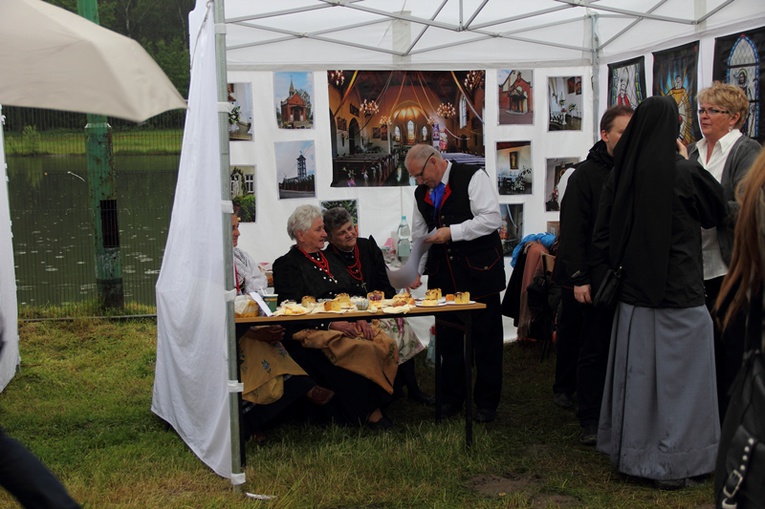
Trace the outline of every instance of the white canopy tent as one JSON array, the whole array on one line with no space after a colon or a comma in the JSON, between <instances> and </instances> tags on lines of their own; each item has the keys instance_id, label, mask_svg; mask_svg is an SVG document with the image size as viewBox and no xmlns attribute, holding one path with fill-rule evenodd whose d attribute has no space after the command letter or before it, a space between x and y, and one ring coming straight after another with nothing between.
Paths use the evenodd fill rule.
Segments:
<instances>
[{"instance_id":1,"label":"white canopy tent","mask_svg":"<svg viewBox=\"0 0 765 509\"><path fill-rule=\"evenodd\" d=\"M565 156L583 157L593 142L599 116L605 108L606 64L640 56L646 56L646 82L651 83L651 52L700 40L698 82L701 88L711 83L714 37L765 25L765 7L761 0L589 0L283 0L279 2L225 1L225 20L219 3L199 0L191 21L200 29L192 31L192 76L190 105L169 239L158 285L158 350L153 411L171 423L198 456L217 473L240 485L244 480L238 456L237 423L228 421L236 412L235 397L224 398L235 393L235 340L231 334L231 283L229 225L229 164L256 166L257 220L241 226L240 246L260 261L270 262L287 251L290 243L285 231L286 218L298 204L326 200L357 199L360 233L383 241L412 208L412 188L331 188L331 137L326 71L336 69L486 70L486 91L497 90L497 69L534 68L535 122L532 126L498 125L496 93L487 93L483 117L487 172L496 177L496 163L491 156L497 141L530 140L533 146L534 172L544 172L544 159ZM304 140L315 141L316 198L283 201L278 198L274 142ZM273 71L313 71L314 129L286 131L275 126ZM582 76L585 117L580 132L547 132L545 91L548 76ZM226 136L226 83L252 83L253 141L228 142ZM544 211L544 188L525 198L527 234L546 230L546 222L557 220L557 213ZM212 83L216 58L218 63L217 90ZM226 46L215 53L213 43L216 38ZM213 22L213 7L219 7L217 24ZM506 203L520 203L515 196Z\"/></svg>"}]
</instances>

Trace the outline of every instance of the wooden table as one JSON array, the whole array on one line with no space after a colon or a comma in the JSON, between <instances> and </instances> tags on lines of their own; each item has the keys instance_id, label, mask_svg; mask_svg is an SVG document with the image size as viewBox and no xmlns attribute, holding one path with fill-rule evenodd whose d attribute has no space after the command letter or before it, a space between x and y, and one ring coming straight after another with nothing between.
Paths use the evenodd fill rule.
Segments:
<instances>
[{"instance_id":1,"label":"wooden table","mask_svg":"<svg viewBox=\"0 0 765 509\"><path fill-rule=\"evenodd\" d=\"M470 449L472 445L472 343L471 333L472 312L486 309L486 305L482 303L472 303L422 307L418 306L405 313L394 313L359 311L350 311L342 313L319 312L302 315L293 315L246 317L236 318L235 323L258 325L293 325L302 321L329 321L386 318L402 318L420 316L434 316L438 321L438 314L453 313L460 319L464 328L465 394L465 434L466 448ZM436 408L435 412L436 422L441 420L441 379L440 350L437 340L435 352L437 361L435 367L435 386Z\"/></svg>"}]
</instances>

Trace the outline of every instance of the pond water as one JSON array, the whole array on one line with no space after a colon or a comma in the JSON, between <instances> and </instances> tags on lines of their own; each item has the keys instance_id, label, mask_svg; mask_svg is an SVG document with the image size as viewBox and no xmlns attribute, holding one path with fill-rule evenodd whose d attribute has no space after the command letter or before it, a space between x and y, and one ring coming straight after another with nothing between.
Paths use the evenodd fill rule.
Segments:
<instances>
[{"instance_id":1,"label":"pond water","mask_svg":"<svg viewBox=\"0 0 765 509\"><path fill-rule=\"evenodd\" d=\"M95 254L88 189L85 156L59 157L8 157L9 197L19 306L64 305L96 298ZM179 155L155 156L116 156L118 217L125 302L155 305L154 287L160 270L178 173Z\"/></svg>"}]
</instances>

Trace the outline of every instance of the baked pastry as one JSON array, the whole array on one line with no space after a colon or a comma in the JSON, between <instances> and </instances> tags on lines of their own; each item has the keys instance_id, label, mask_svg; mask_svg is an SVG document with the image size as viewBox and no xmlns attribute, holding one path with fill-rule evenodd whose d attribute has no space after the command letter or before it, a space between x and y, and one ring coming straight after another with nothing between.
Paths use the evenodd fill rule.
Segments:
<instances>
[{"instance_id":1,"label":"baked pastry","mask_svg":"<svg viewBox=\"0 0 765 509\"><path fill-rule=\"evenodd\" d=\"M341 301L337 299L332 299L334 300L329 300L324 302L324 310L327 311L341 311Z\"/></svg>"},{"instance_id":2,"label":"baked pastry","mask_svg":"<svg viewBox=\"0 0 765 509\"><path fill-rule=\"evenodd\" d=\"M303 296L300 304L307 308L309 307L313 307L316 303L316 299L312 296Z\"/></svg>"},{"instance_id":3,"label":"baked pastry","mask_svg":"<svg viewBox=\"0 0 765 509\"><path fill-rule=\"evenodd\" d=\"M421 307L422 306L426 306L424 307L433 306L437 306L439 305L438 300L432 299L425 299L420 302Z\"/></svg>"},{"instance_id":4,"label":"baked pastry","mask_svg":"<svg viewBox=\"0 0 765 509\"><path fill-rule=\"evenodd\" d=\"M440 288L432 288L427 290L426 289L425 299L428 300L434 300L439 301L442 297L442 293Z\"/></svg>"},{"instance_id":5,"label":"baked pastry","mask_svg":"<svg viewBox=\"0 0 765 509\"><path fill-rule=\"evenodd\" d=\"M445 295L445 300L447 303L450 302L454 302L455 300L455 295L450 293Z\"/></svg>"},{"instance_id":6,"label":"baked pastry","mask_svg":"<svg viewBox=\"0 0 765 509\"><path fill-rule=\"evenodd\" d=\"M395 297L392 299L391 306L394 307L398 307L407 305L411 305L413 306L415 305L415 301L412 297L406 298L407 297L400 298Z\"/></svg>"},{"instance_id":7,"label":"baked pastry","mask_svg":"<svg viewBox=\"0 0 765 509\"><path fill-rule=\"evenodd\" d=\"M240 295L235 297L235 317L239 318L242 317L255 317L259 316L259 308L256 302L248 295Z\"/></svg>"},{"instance_id":8,"label":"baked pastry","mask_svg":"<svg viewBox=\"0 0 765 509\"><path fill-rule=\"evenodd\" d=\"M367 293L367 298L371 301L382 301L384 297L384 293L378 290L373 290L375 291Z\"/></svg>"},{"instance_id":9,"label":"baked pastry","mask_svg":"<svg viewBox=\"0 0 765 509\"><path fill-rule=\"evenodd\" d=\"M342 304L346 303L350 305L351 301L349 294L345 293L340 293L334 298Z\"/></svg>"},{"instance_id":10,"label":"baked pastry","mask_svg":"<svg viewBox=\"0 0 765 509\"><path fill-rule=\"evenodd\" d=\"M454 300L456 304L469 304L470 302L470 293L468 292L456 292L454 296Z\"/></svg>"}]
</instances>

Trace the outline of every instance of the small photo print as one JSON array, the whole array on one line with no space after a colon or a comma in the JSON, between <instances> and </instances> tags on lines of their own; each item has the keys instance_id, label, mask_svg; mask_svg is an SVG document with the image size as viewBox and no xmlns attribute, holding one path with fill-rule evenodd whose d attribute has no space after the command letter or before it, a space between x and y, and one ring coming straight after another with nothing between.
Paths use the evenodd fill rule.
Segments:
<instances>
[{"instance_id":1,"label":"small photo print","mask_svg":"<svg viewBox=\"0 0 765 509\"><path fill-rule=\"evenodd\" d=\"M252 104L251 83L228 83L228 100L232 107L228 115L229 141L247 141L252 140L253 110Z\"/></svg>"},{"instance_id":2,"label":"small photo print","mask_svg":"<svg viewBox=\"0 0 765 509\"><path fill-rule=\"evenodd\" d=\"M499 91L498 104L499 109L498 120L498 125L533 125L533 91L532 87L533 73L532 69L514 70L498 70L498 87Z\"/></svg>"},{"instance_id":3,"label":"small photo print","mask_svg":"<svg viewBox=\"0 0 765 509\"><path fill-rule=\"evenodd\" d=\"M521 141L519 142L497 142L497 179L498 193L502 195L532 194L533 174L531 162L531 141Z\"/></svg>"},{"instance_id":4,"label":"small photo print","mask_svg":"<svg viewBox=\"0 0 765 509\"><path fill-rule=\"evenodd\" d=\"M549 106L548 131L573 130L581 130L582 117L583 113L581 86L581 76L574 76L572 77L552 77L548 78L548 98Z\"/></svg>"},{"instance_id":5,"label":"small photo print","mask_svg":"<svg viewBox=\"0 0 765 509\"><path fill-rule=\"evenodd\" d=\"M231 197L235 211L238 215L241 222L256 222L256 216L255 174L255 166L247 166L237 165L230 168L230 183Z\"/></svg>"},{"instance_id":6,"label":"small photo print","mask_svg":"<svg viewBox=\"0 0 765 509\"><path fill-rule=\"evenodd\" d=\"M312 110L313 90L313 72L274 72L274 100L276 111L277 123L280 128L287 129L313 129L313 114Z\"/></svg>"},{"instance_id":7,"label":"small photo print","mask_svg":"<svg viewBox=\"0 0 765 509\"><path fill-rule=\"evenodd\" d=\"M545 194L545 209L547 212L559 210L562 197L563 190L559 188L559 184L567 169L571 168L578 162L577 158L571 157L569 158L547 158L546 163Z\"/></svg>"},{"instance_id":8,"label":"small photo print","mask_svg":"<svg viewBox=\"0 0 765 509\"><path fill-rule=\"evenodd\" d=\"M275 142L276 167L279 197L281 199L302 198L315 197L315 173L316 167L314 142L310 140L305 141Z\"/></svg>"},{"instance_id":9,"label":"small photo print","mask_svg":"<svg viewBox=\"0 0 765 509\"><path fill-rule=\"evenodd\" d=\"M500 204L500 212L502 219L502 224L499 230L503 248L503 255L506 257L512 256L513 251L523 238L524 204Z\"/></svg>"}]
</instances>

